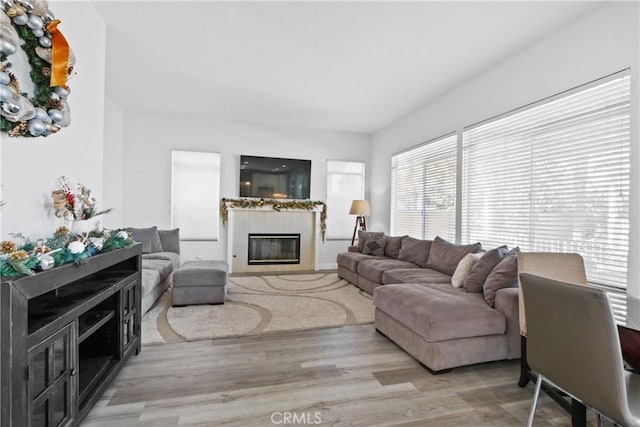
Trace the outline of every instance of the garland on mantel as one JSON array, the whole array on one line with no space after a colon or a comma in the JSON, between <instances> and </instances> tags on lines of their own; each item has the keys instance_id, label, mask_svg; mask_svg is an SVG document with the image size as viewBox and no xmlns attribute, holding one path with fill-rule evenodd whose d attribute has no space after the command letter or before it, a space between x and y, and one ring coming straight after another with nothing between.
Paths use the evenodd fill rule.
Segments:
<instances>
[{"instance_id":1,"label":"garland on mantel","mask_svg":"<svg viewBox=\"0 0 640 427\"><path fill-rule=\"evenodd\" d=\"M325 241L326 229L327 208L326 203L319 201L283 201L275 199L235 199L221 198L220 213L223 225L226 225L228 218L228 207L235 208L258 208L266 206L271 206L273 210L279 212L282 210L313 210L318 206L322 206L320 221L321 235L323 242Z\"/></svg>"}]
</instances>

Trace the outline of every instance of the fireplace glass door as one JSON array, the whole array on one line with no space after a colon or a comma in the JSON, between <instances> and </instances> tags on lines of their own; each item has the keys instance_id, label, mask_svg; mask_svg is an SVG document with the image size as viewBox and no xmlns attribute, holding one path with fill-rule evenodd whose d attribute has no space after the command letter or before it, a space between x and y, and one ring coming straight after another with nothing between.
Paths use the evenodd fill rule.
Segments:
<instances>
[{"instance_id":1,"label":"fireplace glass door","mask_svg":"<svg viewBox=\"0 0 640 427\"><path fill-rule=\"evenodd\" d=\"M248 234L248 265L254 265L294 264L300 264L300 234L268 234Z\"/></svg>"}]
</instances>

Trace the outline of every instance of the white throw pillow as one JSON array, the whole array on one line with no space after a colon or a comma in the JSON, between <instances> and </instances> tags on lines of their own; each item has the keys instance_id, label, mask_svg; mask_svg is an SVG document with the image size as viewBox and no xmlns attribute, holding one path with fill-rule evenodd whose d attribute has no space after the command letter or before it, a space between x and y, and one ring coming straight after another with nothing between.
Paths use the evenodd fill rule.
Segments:
<instances>
[{"instance_id":1,"label":"white throw pillow","mask_svg":"<svg viewBox=\"0 0 640 427\"><path fill-rule=\"evenodd\" d=\"M483 253L479 252L480 253L474 253L468 254L459 262L453 275L451 281L453 287L458 288L462 287L464 281L477 261L482 257Z\"/></svg>"}]
</instances>

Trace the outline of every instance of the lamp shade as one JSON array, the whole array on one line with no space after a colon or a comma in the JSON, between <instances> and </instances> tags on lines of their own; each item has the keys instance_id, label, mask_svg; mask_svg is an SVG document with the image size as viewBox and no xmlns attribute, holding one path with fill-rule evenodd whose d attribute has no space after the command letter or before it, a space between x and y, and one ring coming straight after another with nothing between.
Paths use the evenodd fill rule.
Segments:
<instances>
[{"instance_id":1,"label":"lamp shade","mask_svg":"<svg viewBox=\"0 0 640 427\"><path fill-rule=\"evenodd\" d=\"M371 210L369 201L365 200L353 200L350 210L349 215L366 216L371 216Z\"/></svg>"}]
</instances>

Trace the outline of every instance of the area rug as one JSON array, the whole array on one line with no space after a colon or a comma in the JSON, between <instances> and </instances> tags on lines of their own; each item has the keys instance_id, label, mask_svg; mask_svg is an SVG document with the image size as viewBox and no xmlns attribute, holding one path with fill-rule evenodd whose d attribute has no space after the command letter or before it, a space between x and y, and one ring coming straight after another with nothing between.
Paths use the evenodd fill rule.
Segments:
<instances>
[{"instance_id":1,"label":"area rug","mask_svg":"<svg viewBox=\"0 0 640 427\"><path fill-rule=\"evenodd\" d=\"M222 305L196 305L181 307L172 307L170 290L164 293L155 306L142 318L142 345L199 340L287 331L373 323L374 307L370 296L333 273L272 275L229 277L226 302Z\"/></svg>"}]
</instances>

